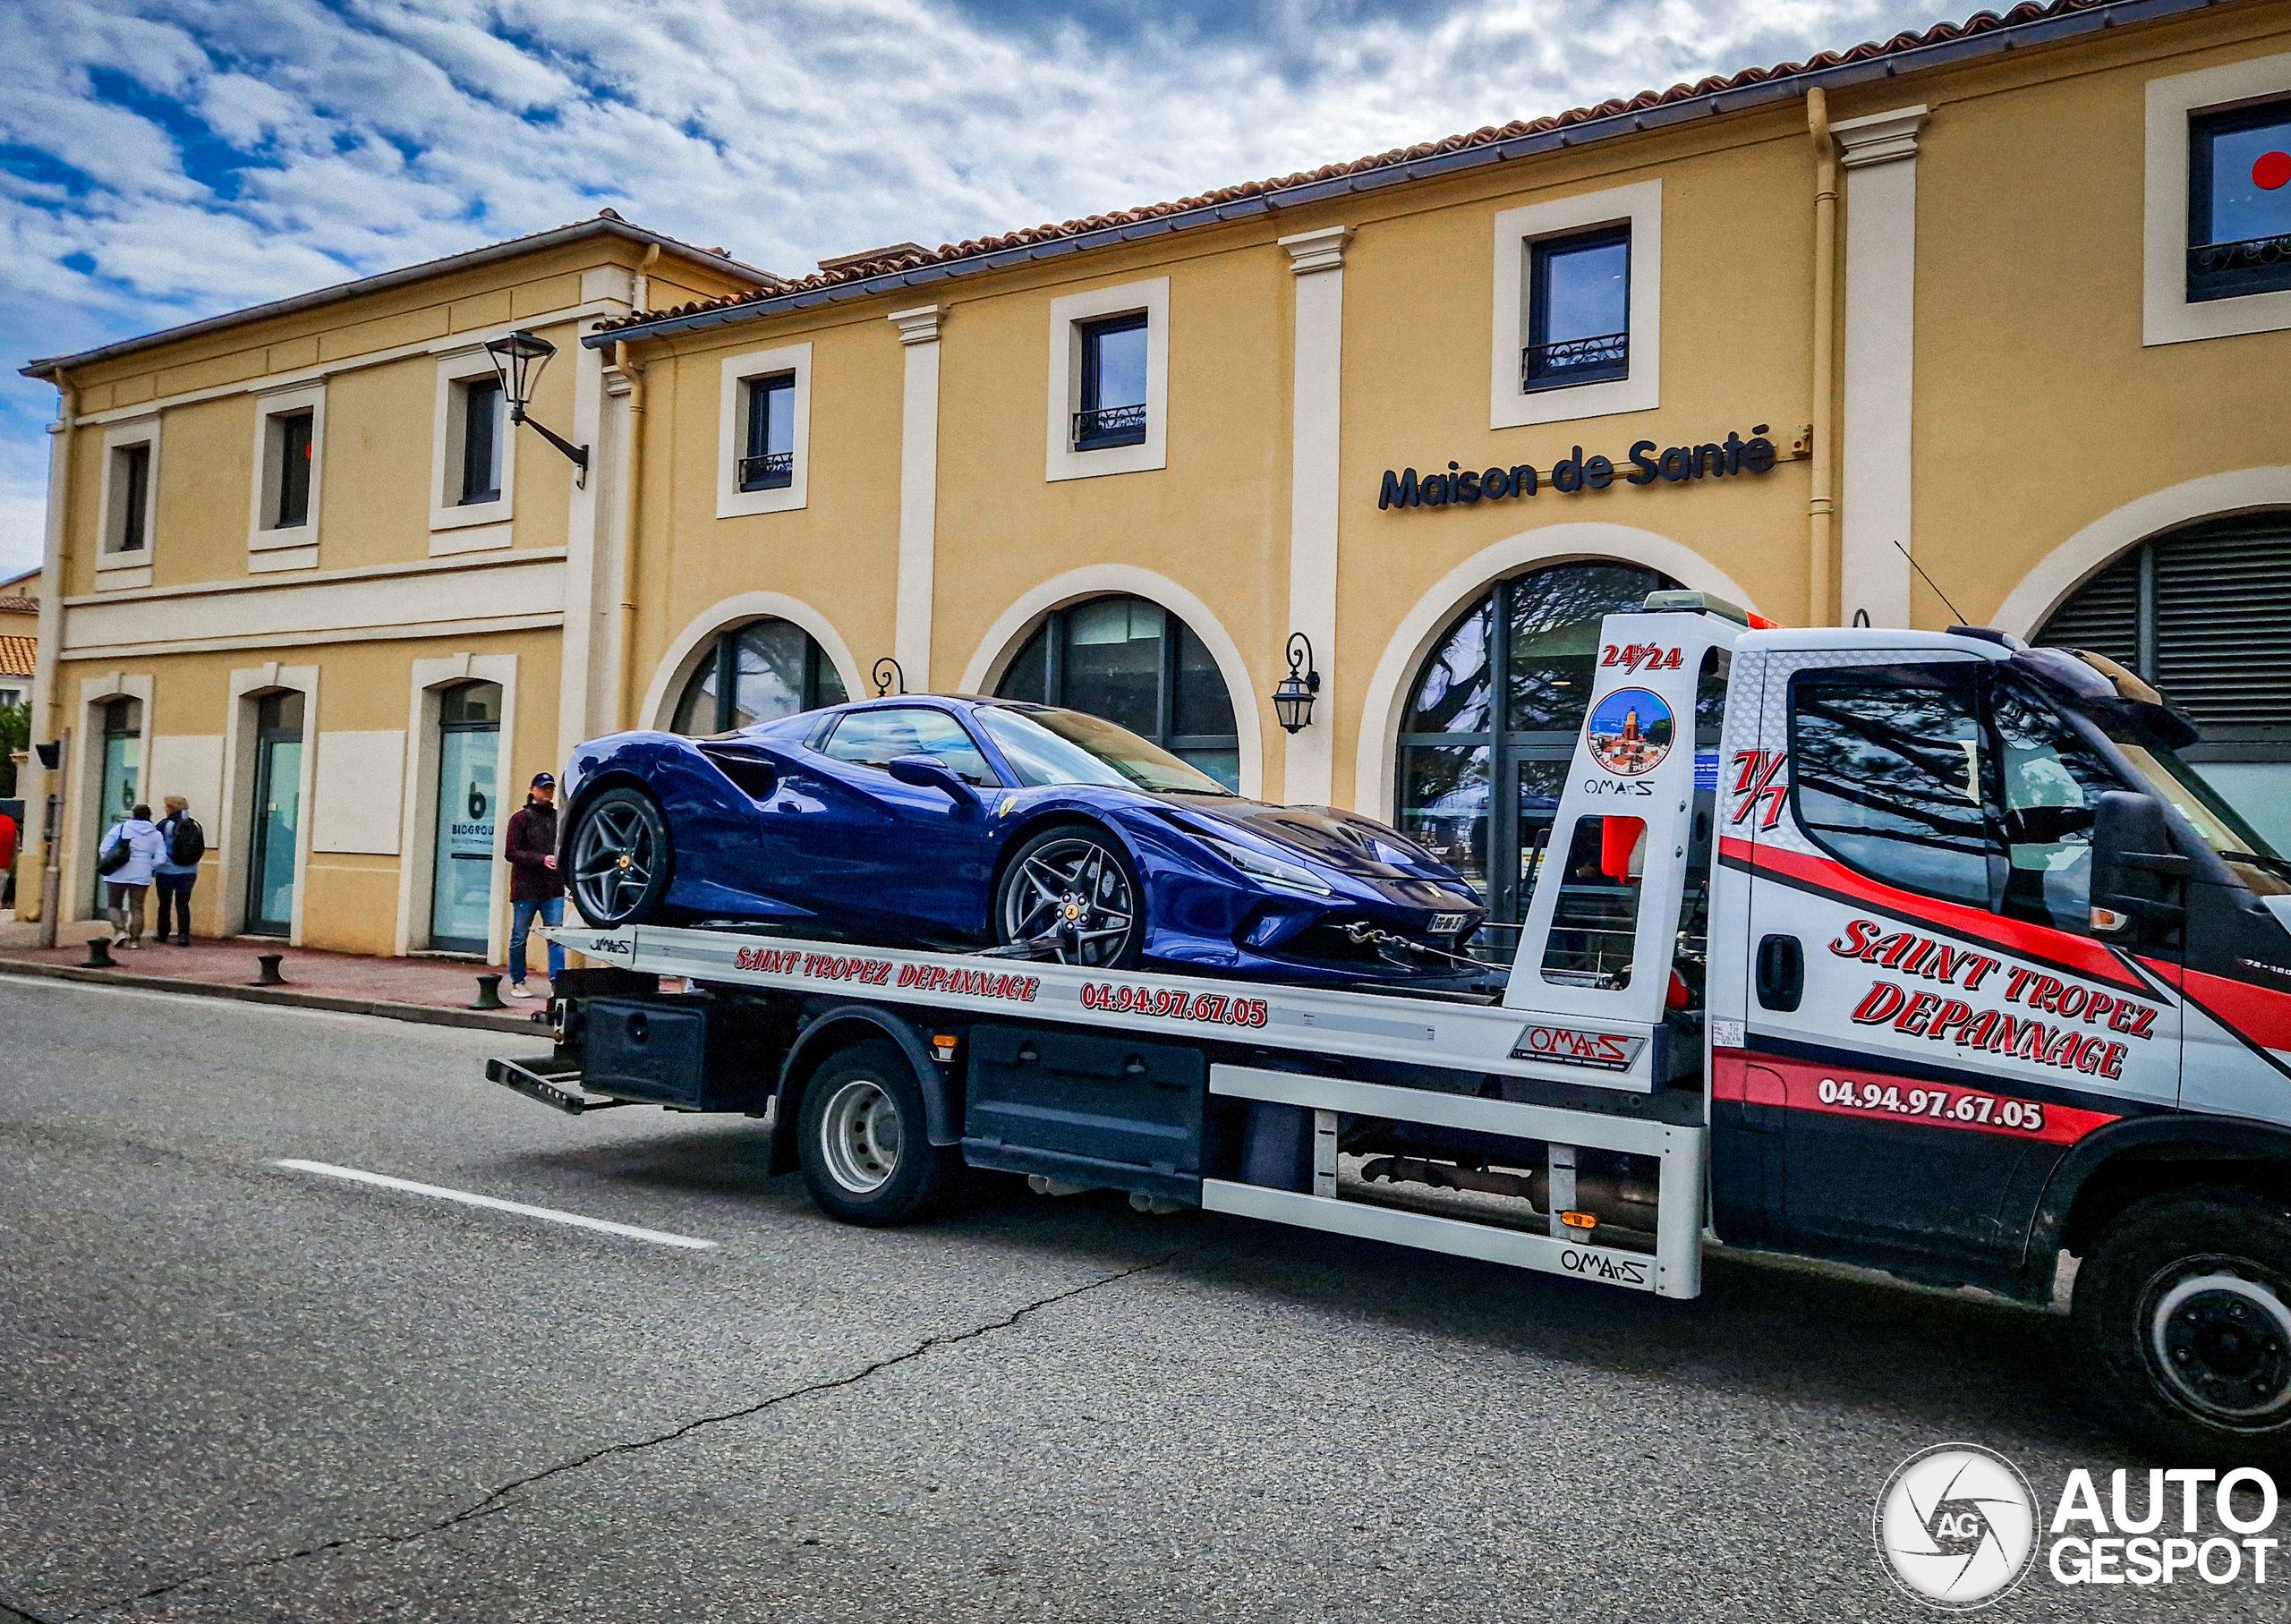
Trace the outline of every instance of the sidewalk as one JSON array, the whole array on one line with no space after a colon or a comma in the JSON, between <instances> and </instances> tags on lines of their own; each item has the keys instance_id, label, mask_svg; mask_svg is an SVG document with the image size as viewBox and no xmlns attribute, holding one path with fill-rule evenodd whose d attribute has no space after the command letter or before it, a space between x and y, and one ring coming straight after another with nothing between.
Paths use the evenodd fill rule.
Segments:
<instances>
[{"instance_id":1,"label":"sidewalk","mask_svg":"<svg viewBox=\"0 0 2291 1624\"><path fill-rule=\"evenodd\" d=\"M189 948L155 945L115 950L115 970L84 970L88 939L103 931L98 923L66 924L60 929L57 948L43 950L36 946L38 926L0 915L0 974L95 982L378 1016L403 1020L538 1034L529 1015L546 1007L548 982L538 974L527 984L538 996L529 1004L510 999L507 1012L474 1012L478 974L496 974L501 967L456 960L378 957L303 949L264 939L194 940ZM285 987L258 987L258 954L281 953Z\"/></svg>"}]
</instances>

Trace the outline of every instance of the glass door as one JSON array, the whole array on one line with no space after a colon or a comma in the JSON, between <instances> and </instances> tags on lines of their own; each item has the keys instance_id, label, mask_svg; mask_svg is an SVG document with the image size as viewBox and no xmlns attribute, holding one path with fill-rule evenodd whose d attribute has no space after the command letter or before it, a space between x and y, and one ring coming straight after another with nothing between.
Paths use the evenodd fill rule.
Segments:
<instances>
[{"instance_id":1,"label":"glass door","mask_svg":"<svg viewBox=\"0 0 2291 1624\"><path fill-rule=\"evenodd\" d=\"M301 766L303 748L304 698L298 691L264 695L258 707L254 792L250 829L250 859L244 929L249 934L285 936L290 931L294 911Z\"/></svg>"},{"instance_id":2,"label":"glass door","mask_svg":"<svg viewBox=\"0 0 2291 1624\"><path fill-rule=\"evenodd\" d=\"M101 839L118 822L129 816L136 801L139 775L137 759L140 754L140 701L122 697L108 701L104 708L101 743L101 784L99 802L98 856ZM100 914L105 908L106 877L98 871L92 878L92 912Z\"/></svg>"},{"instance_id":3,"label":"glass door","mask_svg":"<svg viewBox=\"0 0 2291 1624\"><path fill-rule=\"evenodd\" d=\"M472 684L449 691L441 697L435 812L430 946L437 949L482 954L487 947L494 872L501 688L492 684Z\"/></svg>"}]
</instances>

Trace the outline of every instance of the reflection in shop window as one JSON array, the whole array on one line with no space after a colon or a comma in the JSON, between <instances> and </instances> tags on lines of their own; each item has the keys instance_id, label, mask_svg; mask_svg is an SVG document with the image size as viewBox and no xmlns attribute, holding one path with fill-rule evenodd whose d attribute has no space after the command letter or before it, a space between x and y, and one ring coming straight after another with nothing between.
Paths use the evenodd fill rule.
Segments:
<instances>
[{"instance_id":1,"label":"reflection in shop window","mask_svg":"<svg viewBox=\"0 0 2291 1624\"><path fill-rule=\"evenodd\" d=\"M997 696L1060 706L1103 718L1163 747L1231 789L1239 789L1239 748L1233 705L1221 670L1197 634L1180 617L1146 599L1120 595L1091 599L1052 613L1011 659L996 691Z\"/></svg>"},{"instance_id":2,"label":"reflection in shop window","mask_svg":"<svg viewBox=\"0 0 2291 1624\"><path fill-rule=\"evenodd\" d=\"M670 730L691 737L725 733L804 711L846 702L847 691L834 666L815 640L792 622L768 617L722 633L701 659L676 707Z\"/></svg>"}]
</instances>

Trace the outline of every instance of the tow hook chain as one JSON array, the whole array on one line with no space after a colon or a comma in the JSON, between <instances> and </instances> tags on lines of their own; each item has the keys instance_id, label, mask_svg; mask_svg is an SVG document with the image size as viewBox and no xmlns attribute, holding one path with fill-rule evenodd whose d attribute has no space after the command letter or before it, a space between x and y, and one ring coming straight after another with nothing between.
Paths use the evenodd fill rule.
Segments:
<instances>
[{"instance_id":1,"label":"tow hook chain","mask_svg":"<svg viewBox=\"0 0 2291 1624\"><path fill-rule=\"evenodd\" d=\"M1363 923L1356 923L1341 927L1344 934L1357 945L1372 945L1380 949L1397 948L1410 952L1432 956L1475 968L1485 968L1481 961L1427 945Z\"/></svg>"}]
</instances>

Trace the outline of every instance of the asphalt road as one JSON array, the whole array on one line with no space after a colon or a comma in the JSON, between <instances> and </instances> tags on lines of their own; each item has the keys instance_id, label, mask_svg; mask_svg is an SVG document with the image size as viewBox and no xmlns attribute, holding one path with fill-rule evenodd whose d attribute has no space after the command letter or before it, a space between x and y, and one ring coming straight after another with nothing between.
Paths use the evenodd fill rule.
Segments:
<instances>
[{"instance_id":1,"label":"asphalt road","mask_svg":"<svg viewBox=\"0 0 2291 1624\"><path fill-rule=\"evenodd\" d=\"M757 1125L629 1110L574 1120L483 1082L495 1035L55 983L0 982L0 1617L141 1620L727 1621L1051 1620L1934 1619L1893 1589L1872 1554L1871 1504L1894 1463L1928 1443L1968 1439L2004 1451L2040 1485L2127 1461L2064 1392L2048 1314L1714 1255L1703 1299L1690 1305L1199 1213L1148 1218L1106 1196L1048 1201L998 1186L950 1220L881 1234L820 1219L796 1178L767 1178ZM1989 1617L2280 1618L2284 1586L2063 1590L2038 1574ZM277 1168L298 1157L720 1243L688 1249Z\"/></svg>"}]
</instances>

